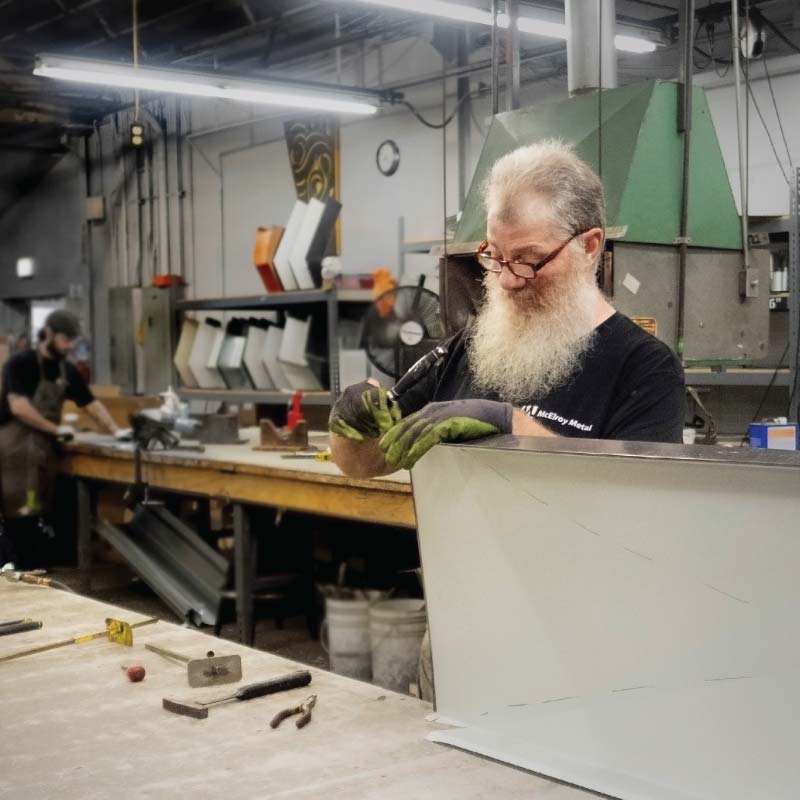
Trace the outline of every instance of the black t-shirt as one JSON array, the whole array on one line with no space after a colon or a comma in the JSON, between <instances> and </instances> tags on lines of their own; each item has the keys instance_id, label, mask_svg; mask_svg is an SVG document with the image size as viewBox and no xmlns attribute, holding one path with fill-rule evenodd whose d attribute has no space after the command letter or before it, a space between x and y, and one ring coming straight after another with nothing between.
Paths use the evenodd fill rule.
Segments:
<instances>
[{"instance_id":1,"label":"black t-shirt","mask_svg":"<svg viewBox=\"0 0 800 800\"><path fill-rule=\"evenodd\" d=\"M40 381L40 368L36 350L28 350L12 356L3 367L2 378L2 391L0 395L0 424L4 424L12 418L8 402L8 394L14 394L32 398ZM75 365L68 361L64 361L67 385L64 398L71 400L81 408L93 402L94 398ZM59 362L53 359L42 358L44 373L47 380L56 381L60 376Z\"/></svg>"},{"instance_id":2,"label":"black t-shirt","mask_svg":"<svg viewBox=\"0 0 800 800\"><path fill-rule=\"evenodd\" d=\"M621 313L616 313L597 328L591 348L584 356L581 365L567 382L544 397L531 397L520 407L556 435L588 438L681 443L685 415L685 385L682 365L669 347L643 330ZM478 389L473 385L465 344L465 331L451 338L448 358L401 399L404 415L419 409L428 402L473 398L504 400L495 393Z\"/></svg>"}]
</instances>

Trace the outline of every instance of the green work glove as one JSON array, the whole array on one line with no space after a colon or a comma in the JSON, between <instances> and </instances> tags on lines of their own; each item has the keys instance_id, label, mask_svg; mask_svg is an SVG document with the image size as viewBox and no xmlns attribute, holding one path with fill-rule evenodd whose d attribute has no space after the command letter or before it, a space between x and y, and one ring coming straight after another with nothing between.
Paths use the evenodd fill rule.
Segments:
<instances>
[{"instance_id":1,"label":"green work glove","mask_svg":"<svg viewBox=\"0 0 800 800\"><path fill-rule=\"evenodd\" d=\"M385 389L364 381L345 389L332 408L329 420L329 431L352 441L361 441L367 438L377 439L401 419L402 413L397 403L390 403Z\"/></svg>"},{"instance_id":2,"label":"green work glove","mask_svg":"<svg viewBox=\"0 0 800 800\"><path fill-rule=\"evenodd\" d=\"M511 433L513 408L512 404L478 399L430 403L417 412L407 417L384 434L380 442L387 463L392 466L411 469L417 461L435 445L441 442L448 442L472 440L499 433Z\"/></svg>"}]
</instances>

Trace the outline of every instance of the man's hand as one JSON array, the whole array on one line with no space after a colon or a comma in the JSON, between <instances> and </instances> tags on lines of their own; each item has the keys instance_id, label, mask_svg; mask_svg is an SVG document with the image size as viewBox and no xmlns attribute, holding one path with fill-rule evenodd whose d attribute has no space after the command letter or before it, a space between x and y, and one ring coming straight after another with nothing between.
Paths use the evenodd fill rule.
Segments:
<instances>
[{"instance_id":1,"label":"man's hand","mask_svg":"<svg viewBox=\"0 0 800 800\"><path fill-rule=\"evenodd\" d=\"M73 426L69 425L58 425L56 432L56 436L60 441L67 442L71 441L75 436L75 430Z\"/></svg>"},{"instance_id":2,"label":"man's hand","mask_svg":"<svg viewBox=\"0 0 800 800\"><path fill-rule=\"evenodd\" d=\"M377 439L399 421L402 415L399 407L388 399L387 390L370 381L364 381L346 388L333 406L329 420L329 431L351 441L362 441L366 438Z\"/></svg>"},{"instance_id":3,"label":"man's hand","mask_svg":"<svg viewBox=\"0 0 800 800\"><path fill-rule=\"evenodd\" d=\"M511 433L513 409L512 404L478 399L469 399L444 402L433 402L407 417L384 434L380 442L387 464L410 470L417 461L435 445L441 442L448 442L472 440L499 433Z\"/></svg>"}]
</instances>

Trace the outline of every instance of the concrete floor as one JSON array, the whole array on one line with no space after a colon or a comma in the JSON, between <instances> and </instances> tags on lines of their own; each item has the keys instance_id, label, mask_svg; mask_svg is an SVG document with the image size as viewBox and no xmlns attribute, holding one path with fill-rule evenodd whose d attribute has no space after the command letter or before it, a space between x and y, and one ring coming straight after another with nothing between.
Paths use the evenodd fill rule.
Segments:
<instances>
[{"instance_id":1,"label":"concrete floor","mask_svg":"<svg viewBox=\"0 0 800 800\"><path fill-rule=\"evenodd\" d=\"M177 616L144 584L133 576L129 568L123 565L100 563L94 565L92 575L92 590L89 596L95 599L168 621L179 622ZM256 625L254 648L282 656L320 669L329 669L328 657L319 643L311 638L302 617L285 619L283 630L277 630L273 619L258 619ZM77 591L79 582L77 568L58 567L48 570L48 575L61 581ZM237 642L237 631L234 622L223 626L221 638Z\"/></svg>"}]
</instances>

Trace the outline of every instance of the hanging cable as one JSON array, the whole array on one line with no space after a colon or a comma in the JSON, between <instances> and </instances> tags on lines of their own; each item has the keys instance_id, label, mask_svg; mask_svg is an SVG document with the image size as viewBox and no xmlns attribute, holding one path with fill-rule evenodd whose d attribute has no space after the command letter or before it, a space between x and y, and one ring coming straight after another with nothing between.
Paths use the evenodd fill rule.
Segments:
<instances>
[{"instance_id":1,"label":"hanging cable","mask_svg":"<svg viewBox=\"0 0 800 800\"><path fill-rule=\"evenodd\" d=\"M442 123L433 123L424 118L410 102L403 100L402 104L408 108L417 119L420 122L427 127L437 130L444 128L452 122L456 115L460 107L470 96L468 93L459 100L449 116L443 118Z\"/></svg>"},{"instance_id":2,"label":"hanging cable","mask_svg":"<svg viewBox=\"0 0 800 800\"><path fill-rule=\"evenodd\" d=\"M700 30L702 23L698 22L693 35L693 61L695 69L700 70L706 70L713 62L713 55L700 49L698 45L698 41ZM695 53L699 53L706 58L706 63L702 64L698 63ZM713 31L713 26L709 26L710 30ZM711 41L709 38L709 46L711 46Z\"/></svg>"},{"instance_id":3,"label":"hanging cable","mask_svg":"<svg viewBox=\"0 0 800 800\"><path fill-rule=\"evenodd\" d=\"M793 163L787 140L781 119L772 84L771 78L768 67L766 56L764 55L762 59L765 73L777 120L786 152L790 170L793 171Z\"/></svg>"},{"instance_id":4,"label":"hanging cable","mask_svg":"<svg viewBox=\"0 0 800 800\"><path fill-rule=\"evenodd\" d=\"M747 214L749 228L750 210L750 98L754 91L750 87L750 35L749 28L745 26L744 42L746 50L745 55L742 59L742 71L744 75L744 162L745 188L743 212ZM750 0L744 0L745 24L750 21ZM742 39L741 21L737 32L740 43ZM742 50L740 45L736 52L736 57L740 58ZM749 238L745 246L746 247L750 244Z\"/></svg>"},{"instance_id":5,"label":"hanging cable","mask_svg":"<svg viewBox=\"0 0 800 800\"><path fill-rule=\"evenodd\" d=\"M777 164L787 185L791 186L790 180L783 166L776 147L763 115L752 91L752 87L748 84L748 91L754 107L758 115L766 134Z\"/></svg>"},{"instance_id":6,"label":"hanging cable","mask_svg":"<svg viewBox=\"0 0 800 800\"><path fill-rule=\"evenodd\" d=\"M464 96L456 105L456 107L450 117L446 119L447 82L446 64L443 56L442 61L442 123L438 126L441 130L442 142L442 178L443 254L442 267L444 271L444 285L443 298L446 304L449 293L449 274L447 228L447 134L446 127L455 114L461 104L470 95L468 90ZM446 309L445 314L445 320L449 319ZM422 118L414 111L415 115L421 120Z\"/></svg>"},{"instance_id":7,"label":"hanging cable","mask_svg":"<svg viewBox=\"0 0 800 800\"><path fill-rule=\"evenodd\" d=\"M735 51L734 49L731 59L727 61L720 58L715 60L721 64L725 64L724 70L720 71L717 67L715 62L713 62L714 70L718 77L725 77L730 69ZM715 33L712 31L711 44L712 59L714 56L714 48L716 44ZM728 38L730 38L732 30L732 24L730 16L727 17L728 31Z\"/></svg>"},{"instance_id":8,"label":"hanging cable","mask_svg":"<svg viewBox=\"0 0 800 800\"><path fill-rule=\"evenodd\" d=\"M133 63L135 72L139 65L139 37L138 14L138 0L132 0L132 33ZM138 120L139 114L139 90L136 86L134 89L134 118Z\"/></svg>"},{"instance_id":9,"label":"hanging cable","mask_svg":"<svg viewBox=\"0 0 800 800\"><path fill-rule=\"evenodd\" d=\"M603 169L602 120L602 104L603 82L602 66L603 62L603 4L602 0L598 0L598 33L599 37L598 44L598 91L597 89L598 100L597 104L598 110L598 175L602 185Z\"/></svg>"}]
</instances>

